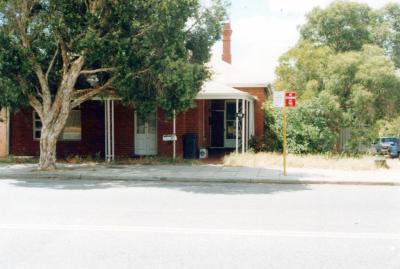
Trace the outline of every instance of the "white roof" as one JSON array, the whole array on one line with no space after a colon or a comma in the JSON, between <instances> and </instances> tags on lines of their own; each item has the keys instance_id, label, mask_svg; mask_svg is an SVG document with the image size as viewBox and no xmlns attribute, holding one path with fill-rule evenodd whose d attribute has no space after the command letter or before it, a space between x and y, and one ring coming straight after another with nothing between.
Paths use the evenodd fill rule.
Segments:
<instances>
[{"instance_id":1,"label":"white roof","mask_svg":"<svg viewBox=\"0 0 400 269\"><path fill-rule=\"evenodd\" d=\"M252 100L256 98L246 92L241 91L220 83L212 80L213 81L208 81L204 83L201 90L197 95L196 99L243 99Z\"/></svg>"},{"instance_id":2,"label":"white roof","mask_svg":"<svg viewBox=\"0 0 400 269\"><path fill-rule=\"evenodd\" d=\"M234 88L263 88L267 87L268 83L249 74L238 69L218 58L213 57L208 64L209 68L211 69L212 75L211 79L203 84L201 91L197 95L196 99L244 99L253 100L255 97L245 92L239 90Z\"/></svg>"},{"instance_id":3,"label":"white roof","mask_svg":"<svg viewBox=\"0 0 400 269\"><path fill-rule=\"evenodd\" d=\"M208 64L211 70L212 74L212 80L216 81L229 86L238 88L243 87L261 87L263 88L268 86L268 82L264 79L256 76L245 71L237 69L232 65L225 62L218 57L214 56Z\"/></svg>"}]
</instances>

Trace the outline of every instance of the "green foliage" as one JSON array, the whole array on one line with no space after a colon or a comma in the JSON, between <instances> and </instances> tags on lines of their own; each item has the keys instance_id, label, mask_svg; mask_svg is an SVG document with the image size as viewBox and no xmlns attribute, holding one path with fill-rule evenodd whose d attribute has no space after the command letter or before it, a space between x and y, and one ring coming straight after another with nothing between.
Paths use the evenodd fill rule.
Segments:
<instances>
[{"instance_id":1,"label":"green foliage","mask_svg":"<svg viewBox=\"0 0 400 269\"><path fill-rule=\"evenodd\" d=\"M333 1L326 9L314 8L311 12L307 14L307 23L302 26L300 30L303 39L308 40L315 44L323 46L328 46L332 48L337 52L341 52L361 49L364 44L370 43L372 39L370 31L370 26L373 19L371 17L371 9L368 5L355 2L341 1Z\"/></svg>"},{"instance_id":2,"label":"green foliage","mask_svg":"<svg viewBox=\"0 0 400 269\"><path fill-rule=\"evenodd\" d=\"M294 141L304 141L302 147L297 152L305 151L312 143L304 138L308 136L318 141L314 128L325 134L323 126L318 121L314 123L307 120L307 116L303 117L308 103L313 103L315 97L320 98L321 95L328 94L335 99L339 108L335 110L337 114L337 120L334 125L328 124L330 130L337 138L341 127L347 127L351 129L351 138L346 147L355 153L364 145L369 145L378 132L378 120L396 117L400 112L400 80L395 71L399 66L398 59L400 43L400 4L389 4L381 10L374 10L364 4L344 1L335 1L325 9L315 8L307 16L307 22L300 28L301 38L296 46L281 56L276 72L277 76L275 88L279 90L296 90L299 96L300 107L297 111L300 115L294 115L293 123L299 133ZM329 122L329 117L322 115L323 118ZM326 139L331 139L329 135L325 135ZM319 112L311 111L317 116Z\"/></svg>"},{"instance_id":3,"label":"green foliage","mask_svg":"<svg viewBox=\"0 0 400 269\"><path fill-rule=\"evenodd\" d=\"M337 134L331 130L337 128L340 117L339 105L335 97L326 92L322 92L319 96L306 101L295 109L288 110L287 117L287 131L288 151L292 153L325 153L333 150L334 146L337 141Z\"/></svg>"},{"instance_id":4,"label":"green foliage","mask_svg":"<svg viewBox=\"0 0 400 269\"><path fill-rule=\"evenodd\" d=\"M11 0L0 3L0 106L10 105L19 106L27 103L28 96L33 96L42 101L42 87L36 74L39 67L45 74L54 59L54 64L48 74L48 84L53 97L59 93L61 81L69 64L79 57L84 57L84 70L112 69L112 71L97 72L93 75L81 74L75 86L76 90L93 89L108 82L126 104L134 104L141 115L153 110L158 105L170 113L174 109L181 112L190 106L195 95L200 89L203 81L208 77L209 73L205 64L210 59L210 47L220 38L222 21L226 18L225 3L219 0L214 0L209 8L202 7L199 0L122 0L118 1L108 0L85 1L79 0Z\"/></svg>"},{"instance_id":5,"label":"green foliage","mask_svg":"<svg viewBox=\"0 0 400 269\"><path fill-rule=\"evenodd\" d=\"M303 154L316 153L325 153L333 150L338 138L337 133L332 130L338 129L338 125L341 120L341 115L339 103L337 98L328 92L325 91L312 98L303 102L293 109L287 109L287 137L288 151L291 153ZM272 109L271 104L265 105L266 124L264 146L257 146L264 151L282 151L282 113L281 109Z\"/></svg>"},{"instance_id":6,"label":"green foliage","mask_svg":"<svg viewBox=\"0 0 400 269\"><path fill-rule=\"evenodd\" d=\"M327 8L323 9L319 7L315 8L307 14L307 22L301 26L300 31L302 39L308 41L317 46L327 46L331 48L336 52L356 51L360 50L366 44L374 44L385 49L386 54L391 57L396 67L400 68L400 3L390 3L380 10L371 9L368 5L360 3L339 0L331 3Z\"/></svg>"},{"instance_id":7,"label":"green foliage","mask_svg":"<svg viewBox=\"0 0 400 269\"><path fill-rule=\"evenodd\" d=\"M330 57L333 53L331 49L327 47L318 47L309 42L300 42L297 46L291 49L279 58L279 65L276 69L277 80L275 84L275 90L285 90L290 89L296 91L300 98L307 99L313 96L324 88L324 76L323 72L328 66Z\"/></svg>"},{"instance_id":8,"label":"green foliage","mask_svg":"<svg viewBox=\"0 0 400 269\"><path fill-rule=\"evenodd\" d=\"M377 123L377 125L379 129L379 135L380 137L385 136L393 136L400 137L400 116L397 116L399 117L393 119L387 120L382 120Z\"/></svg>"},{"instance_id":9,"label":"green foliage","mask_svg":"<svg viewBox=\"0 0 400 269\"><path fill-rule=\"evenodd\" d=\"M400 96L400 92L398 91L399 79L396 77L394 64L384 55L383 49L372 45L364 45L361 51L355 51L336 54L330 58L329 66L324 70L325 76L324 83L327 90L339 98L340 105L344 114L347 114L347 122L343 122L343 125L355 127L361 125L372 125L379 119L385 116L395 114L399 112L398 104Z\"/></svg>"},{"instance_id":10,"label":"green foliage","mask_svg":"<svg viewBox=\"0 0 400 269\"><path fill-rule=\"evenodd\" d=\"M400 20L399 22L400 14L400 4L395 2L387 4L382 10L378 10L376 15L377 21L373 29L373 34L375 43L379 45L385 49L387 53L391 58L397 68L400 68Z\"/></svg>"}]
</instances>

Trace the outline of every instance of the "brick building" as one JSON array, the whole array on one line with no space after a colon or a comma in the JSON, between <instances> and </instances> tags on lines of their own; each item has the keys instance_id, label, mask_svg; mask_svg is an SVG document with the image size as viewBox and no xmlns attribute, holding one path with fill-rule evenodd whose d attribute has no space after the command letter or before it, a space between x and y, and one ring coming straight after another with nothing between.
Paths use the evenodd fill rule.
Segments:
<instances>
[{"instance_id":1,"label":"brick building","mask_svg":"<svg viewBox=\"0 0 400 269\"><path fill-rule=\"evenodd\" d=\"M230 149L240 151L247 151L249 139L253 136L258 137L263 136L264 126L264 120L262 106L265 100L265 90L267 83L256 79L235 68L231 65L232 57L230 52L232 31L229 23L224 26L222 59L214 59L209 63L213 73L212 79L206 82L194 101L194 107L178 115L173 119L166 121L163 110L159 109L144 120L137 118L134 107L125 107L117 99L103 100L93 100L83 103L79 109L72 111L70 117L57 145L57 154L61 157L72 155L99 155L111 159L115 157L126 157L146 155L153 155L172 156L175 152L177 156L183 156L184 148L184 135L193 134L197 137L197 149ZM30 107L10 115L9 122L9 152L15 156L39 156L39 143L41 128L40 119ZM176 135L177 142L167 141L165 135Z\"/></svg>"}]
</instances>

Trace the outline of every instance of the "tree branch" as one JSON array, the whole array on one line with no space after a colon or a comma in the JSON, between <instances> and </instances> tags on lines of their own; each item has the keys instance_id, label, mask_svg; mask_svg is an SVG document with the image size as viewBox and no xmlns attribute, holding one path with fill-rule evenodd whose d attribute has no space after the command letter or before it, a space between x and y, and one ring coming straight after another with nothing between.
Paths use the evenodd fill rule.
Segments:
<instances>
[{"instance_id":1,"label":"tree branch","mask_svg":"<svg viewBox=\"0 0 400 269\"><path fill-rule=\"evenodd\" d=\"M38 114L41 119L42 119L44 115L43 111L43 107L39 100L33 95L29 94L28 97L29 103L35 110Z\"/></svg>"},{"instance_id":2,"label":"tree branch","mask_svg":"<svg viewBox=\"0 0 400 269\"><path fill-rule=\"evenodd\" d=\"M114 77L110 79L105 84L99 87L91 89L85 89L77 91L76 92L76 98L72 101L71 105L71 109L72 109L78 106L84 102L94 97L99 94L103 91L107 89L110 89L113 81L115 80L115 77Z\"/></svg>"},{"instance_id":3,"label":"tree branch","mask_svg":"<svg viewBox=\"0 0 400 269\"><path fill-rule=\"evenodd\" d=\"M82 74L94 74L104 72L111 72L115 71L115 68L98 68L100 69L88 70L83 70L79 73Z\"/></svg>"},{"instance_id":4,"label":"tree branch","mask_svg":"<svg viewBox=\"0 0 400 269\"><path fill-rule=\"evenodd\" d=\"M51 103L51 95L47 79L40 65L39 64L35 64L35 73L39 81L41 91L42 95L43 103L44 110L47 111L50 109Z\"/></svg>"},{"instance_id":5,"label":"tree branch","mask_svg":"<svg viewBox=\"0 0 400 269\"><path fill-rule=\"evenodd\" d=\"M56 52L55 52L53 57L50 63L45 76L46 80L48 80L49 73L50 73L52 68L53 68L55 61L59 51L59 47L57 47Z\"/></svg>"}]
</instances>

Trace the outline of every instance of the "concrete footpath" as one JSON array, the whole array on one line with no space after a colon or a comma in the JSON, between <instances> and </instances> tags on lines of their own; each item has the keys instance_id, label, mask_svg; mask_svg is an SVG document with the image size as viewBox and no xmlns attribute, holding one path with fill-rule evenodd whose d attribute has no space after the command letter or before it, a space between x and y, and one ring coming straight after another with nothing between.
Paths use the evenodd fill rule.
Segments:
<instances>
[{"instance_id":1,"label":"concrete footpath","mask_svg":"<svg viewBox=\"0 0 400 269\"><path fill-rule=\"evenodd\" d=\"M345 171L325 170L293 168L288 168L288 176L283 176L282 171L277 168L259 168L237 167L228 167L220 165L105 165L101 164L85 165L72 165L62 164L58 165L58 170L53 172L43 172L37 171L37 166L32 164L0 164L0 179L20 179L24 180L47 179L54 179L111 180L154 181L189 182L216 182L239 183L267 183L290 184L332 184L355 185L377 185L400 186L400 170Z\"/></svg>"}]
</instances>

